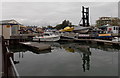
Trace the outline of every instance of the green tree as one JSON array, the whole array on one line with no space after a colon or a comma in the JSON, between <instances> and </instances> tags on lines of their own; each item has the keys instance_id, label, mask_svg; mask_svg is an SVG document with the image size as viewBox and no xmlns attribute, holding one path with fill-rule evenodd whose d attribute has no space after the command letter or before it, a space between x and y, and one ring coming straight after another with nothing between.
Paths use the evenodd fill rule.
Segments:
<instances>
[{"instance_id":1,"label":"green tree","mask_svg":"<svg viewBox=\"0 0 120 78\"><path fill-rule=\"evenodd\" d=\"M49 26L46 27L49 29L54 29L54 27L53 27L49 25Z\"/></svg>"},{"instance_id":2,"label":"green tree","mask_svg":"<svg viewBox=\"0 0 120 78\"><path fill-rule=\"evenodd\" d=\"M75 25L71 25L73 24L68 20L64 20L62 23L62 24L55 25L57 26L55 28L58 30L63 29L68 26L70 26L71 27Z\"/></svg>"}]
</instances>

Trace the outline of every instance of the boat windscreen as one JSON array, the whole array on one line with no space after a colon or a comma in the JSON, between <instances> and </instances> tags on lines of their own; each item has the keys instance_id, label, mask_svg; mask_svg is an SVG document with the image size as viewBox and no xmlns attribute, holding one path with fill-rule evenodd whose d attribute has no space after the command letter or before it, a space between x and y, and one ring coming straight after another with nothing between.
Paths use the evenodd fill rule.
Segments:
<instances>
[{"instance_id":1,"label":"boat windscreen","mask_svg":"<svg viewBox=\"0 0 120 78\"><path fill-rule=\"evenodd\" d=\"M44 33L44 36L48 36L50 35L46 33L45 35Z\"/></svg>"}]
</instances>

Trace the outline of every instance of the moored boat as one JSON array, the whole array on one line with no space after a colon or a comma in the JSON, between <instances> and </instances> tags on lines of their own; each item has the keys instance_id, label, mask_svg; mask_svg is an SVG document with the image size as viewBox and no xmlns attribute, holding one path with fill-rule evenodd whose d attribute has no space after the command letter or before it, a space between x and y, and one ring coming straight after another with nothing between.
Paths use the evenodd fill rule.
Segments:
<instances>
[{"instance_id":1,"label":"moored boat","mask_svg":"<svg viewBox=\"0 0 120 78\"><path fill-rule=\"evenodd\" d=\"M111 40L113 41L120 42L120 38L119 37L115 37Z\"/></svg>"},{"instance_id":2,"label":"moored boat","mask_svg":"<svg viewBox=\"0 0 120 78\"><path fill-rule=\"evenodd\" d=\"M44 33L38 36L33 37L33 41L58 41L60 38L60 36L51 32L44 32Z\"/></svg>"}]
</instances>

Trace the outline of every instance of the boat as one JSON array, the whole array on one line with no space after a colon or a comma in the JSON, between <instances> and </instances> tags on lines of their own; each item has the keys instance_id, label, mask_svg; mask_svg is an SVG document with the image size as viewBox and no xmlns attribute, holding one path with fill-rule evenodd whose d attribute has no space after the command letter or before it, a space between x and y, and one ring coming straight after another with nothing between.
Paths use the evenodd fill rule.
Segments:
<instances>
[{"instance_id":1,"label":"boat","mask_svg":"<svg viewBox=\"0 0 120 78\"><path fill-rule=\"evenodd\" d=\"M91 28L92 27L88 27L78 26L76 28L75 26L73 32L78 33L84 34L88 33Z\"/></svg>"},{"instance_id":2,"label":"boat","mask_svg":"<svg viewBox=\"0 0 120 78\"><path fill-rule=\"evenodd\" d=\"M120 38L118 37L113 37L112 41L120 42Z\"/></svg>"},{"instance_id":3,"label":"boat","mask_svg":"<svg viewBox=\"0 0 120 78\"><path fill-rule=\"evenodd\" d=\"M60 35L56 34L55 34L52 32L45 32L40 35L33 37L33 41L56 41L60 40Z\"/></svg>"},{"instance_id":4,"label":"boat","mask_svg":"<svg viewBox=\"0 0 120 78\"><path fill-rule=\"evenodd\" d=\"M70 32L74 30L74 28L72 27L65 27L65 28L58 31L63 32Z\"/></svg>"}]
</instances>

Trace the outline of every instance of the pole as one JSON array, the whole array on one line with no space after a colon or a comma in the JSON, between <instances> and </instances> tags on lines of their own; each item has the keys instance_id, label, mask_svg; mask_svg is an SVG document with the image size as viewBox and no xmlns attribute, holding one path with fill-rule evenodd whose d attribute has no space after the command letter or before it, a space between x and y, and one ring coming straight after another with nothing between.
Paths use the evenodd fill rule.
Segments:
<instances>
[{"instance_id":1,"label":"pole","mask_svg":"<svg viewBox=\"0 0 120 78\"><path fill-rule=\"evenodd\" d=\"M3 35L3 24L2 26L2 37Z\"/></svg>"}]
</instances>

